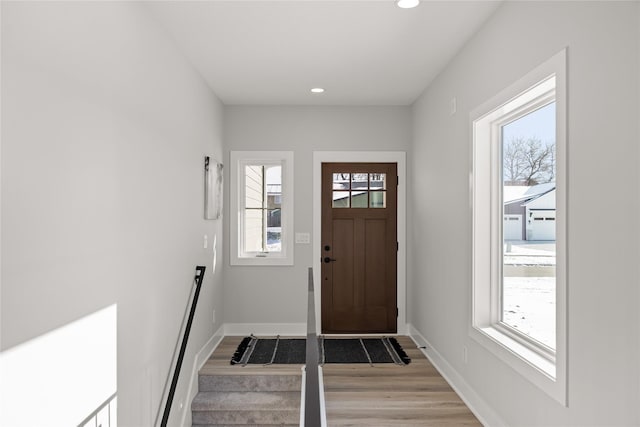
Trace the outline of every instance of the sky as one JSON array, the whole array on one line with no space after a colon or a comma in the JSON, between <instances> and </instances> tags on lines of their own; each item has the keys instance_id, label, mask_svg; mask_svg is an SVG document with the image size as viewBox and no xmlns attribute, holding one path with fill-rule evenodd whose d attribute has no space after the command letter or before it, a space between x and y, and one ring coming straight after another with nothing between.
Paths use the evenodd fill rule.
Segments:
<instances>
[{"instance_id":1,"label":"sky","mask_svg":"<svg viewBox=\"0 0 640 427\"><path fill-rule=\"evenodd\" d=\"M513 137L523 137L527 139L531 137L536 137L544 143L551 143L555 142L555 122L556 104L553 102L503 127L503 140L508 141Z\"/></svg>"}]
</instances>

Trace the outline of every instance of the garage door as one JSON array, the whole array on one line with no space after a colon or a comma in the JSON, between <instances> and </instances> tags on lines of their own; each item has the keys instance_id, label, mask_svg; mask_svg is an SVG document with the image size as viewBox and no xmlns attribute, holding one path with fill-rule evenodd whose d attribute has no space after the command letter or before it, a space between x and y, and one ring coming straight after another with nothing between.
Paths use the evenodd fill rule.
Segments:
<instances>
[{"instance_id":1,"label":"garage door","mask_svg":"<svg viewBox=\"0 0 640 427\"><path fill-rule=\"evenodd\" d=\"M523 240L522 235L522 215L504 215L504 219L503 230L504 240Z\"/></svg>"},{"instance_id":2,"label":"garage door","mask_svg":"<svg viewBox=\"0 0 640 427\"><path fill-rule=\"evenodd\" d=\"M538 240L551 241L555 240L556 232L555 234L556 225L555 211L542 211L538 212L533 212L531 231L529 236L529 240Z\"/></svg>"}]
</instances>

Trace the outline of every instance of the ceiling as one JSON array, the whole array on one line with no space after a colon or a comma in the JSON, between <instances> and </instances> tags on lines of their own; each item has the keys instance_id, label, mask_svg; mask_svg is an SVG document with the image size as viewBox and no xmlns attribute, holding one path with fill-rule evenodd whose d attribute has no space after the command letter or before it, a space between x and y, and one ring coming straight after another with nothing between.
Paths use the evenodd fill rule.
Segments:
<instances>
[{"instance_id":1,"label":"ceiling","mask_svg":"<svg viewBox=\"0 0 640 427\"><path fill-rule=\"evenodd\" d=\"M167 29L177 44L225 105L410 105L496 9L501 1L424 1L415 9L399 9L393 0L288 0L282 1L207 0L201 1L155 1L145 3L160 24ZM312 87L323 87L326 93L318 95L309 93Z\"/></svg>"}]
</instances>

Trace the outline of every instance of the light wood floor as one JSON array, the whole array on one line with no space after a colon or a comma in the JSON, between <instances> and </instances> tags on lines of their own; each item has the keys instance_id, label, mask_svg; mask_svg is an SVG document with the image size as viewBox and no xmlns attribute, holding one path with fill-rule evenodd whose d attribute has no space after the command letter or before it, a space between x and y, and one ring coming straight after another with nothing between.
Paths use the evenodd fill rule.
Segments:
<instances>
[{"instance_id":1,"label":"light wood floor","mask_svg":"<svg viewBox=\"0 0 640 427\"><path fill-rule=\"evenodd\" d=\"M412 361L408 366L398 366L390 364L378 364L372 367L367 364L327 364L323 366L327 420L328 426L481 426L481 424L447 383L434 368L409 337L396 337ZM257 375L291 373L301 373L301 365L273 365L264 367L260 365L231 366L229 362L242 337L225 337L201 372L210 374Z\"/></svg>"},{"instance_id":2,"label":"light wood floor","mask_svg":"<svg viewBox=\"0 0 640 427\"><path fill-rule=\"evenodd\" d=\"M325 394L328 424L332 426L481 426L481 424L409 337L396 337L411 360L408 366L400 366L389 364L379 364L372 367L368 365L349 365L327 364L323 366Z\"/></svg>"}]
</instances>

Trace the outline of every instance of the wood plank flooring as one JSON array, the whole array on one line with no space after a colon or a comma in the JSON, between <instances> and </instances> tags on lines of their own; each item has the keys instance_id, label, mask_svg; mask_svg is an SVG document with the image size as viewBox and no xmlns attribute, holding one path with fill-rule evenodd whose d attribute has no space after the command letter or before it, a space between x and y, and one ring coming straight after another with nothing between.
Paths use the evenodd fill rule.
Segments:
<instances>
[{"instance_id":1,"label":"wood plank flooring","mask_svg":"<svg viewBox=\"0 0 640 427\"><path fill-rule=\"evenodd\" d=\"M481 424L409 337L399 336L398 341L411 359L411 363L405 367L390 364L366 365L349 365L327 364L323 366L327 418L329 426L481 426Z\"/></svg>"},{"instance_id":2,"label":"wood plank flooring","mask_svg":"<svg viewBox=\"0 0 640 427\"><path fill-rule=\"evenodd\" d=\"M378 364L372 367L367 364L327 364L323 366L327 421L330 426L481 426L481 424L447 383L426 358L409 337L399 336L398 340L412 361L408 366L401 366L386 364ZM243 337L225 337L202 369L201 373L224 375L263 375L301 372L301 365L279 365L263 366L259 365L233 366L228 363Z\"/></svg>"}]
</instances>

